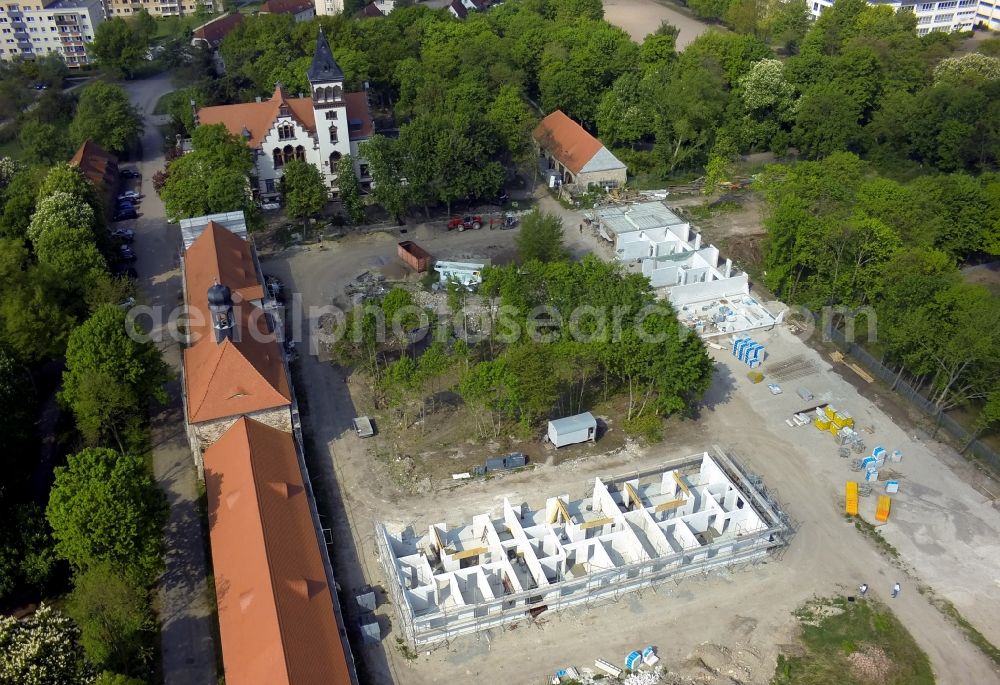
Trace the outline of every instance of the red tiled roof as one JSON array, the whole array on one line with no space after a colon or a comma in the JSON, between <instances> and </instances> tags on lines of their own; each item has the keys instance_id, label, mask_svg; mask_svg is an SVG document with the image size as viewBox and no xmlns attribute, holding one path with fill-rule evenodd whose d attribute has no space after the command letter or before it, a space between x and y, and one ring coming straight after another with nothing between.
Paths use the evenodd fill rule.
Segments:
<instances>
[{"instance_id":1,"label":"red tiled roof","mask_svg":"<svg viewBox=\"0 0 1000 685\"><path fill-rule=\"evenodd\" d=\"M269 13L274 14L290 14L295 15L314 8L313 0L268 0L260 6L260 13L265 14Z\"/></svg>"},{"instance_id":2,"label":"red tiled roof","mask_svg":"<svg viewBox=\"0 0 1000 685\"><path fill-rule=\"evenodd\" d=\"M92 184L103 192L109 192L114 190L118 182L118 176L117 157L90 140L86 140L77 150L70 161L71 165L77 167Z\"/></svg>"},{"instance_id":3,"label":"red tiled roof","mask_svg":"<svg viewBox=\"0 0 1000 685\"><path fill-rule=\"evenodd\" d=\"M190 318L189 333L194 339L193 344L184 350L185 386L189 421L194 423L289 405L291 401L291 392L277 340L262 309L244 300L263 298L263 289L257 281L249 244L213 221L185 252L185 285ZM216 341L207 300L208 289L217 281L233 291L238 340Z\"/></svg>"},{"instance_id":4,"label":"red tiled roof","mask_svg":"<svg viewBox=\"0 0 1000 685\"><path fill-rule=\"evenodd\" d=\"M277 87L271 98L265 101L206 107L198 110L198 123L204 125L222 123L233 135L242 136L245 127L251 134L248 144L253 148L259 147L262 140L273 125L277 118L282 104L287 105L292 116L309 132L315 133L315 122L311 98L289 98L282 88Z\"/></svg>"},{"instance_id":5,"label":"red tiled roof","mask_svg":"<svg viewBox=\"0 0 1000 685\"><path fill-rule=\"evenodd\" d=\"M370 18L386 16L378 7L375 2L371 2L366 5L358 12L358 16Z\"/></svg>"},{"instance_id":6,"label":"red tiled roof","mask_svg":"<svg viewBox=\"0 0 1000 685\"><path fill-rule=\"evenodd\" d=\"M204 455L210 535L226 685L347 685L351 683L344 644L339 631L330 590L292 436L242 416Z\"/></svg>"},{"instance_id":7,"label":"red tiled roof","mask_svg":"<svg viewBox=\"0 0 1000 685\"><path fill-rule=\"evenodd\" d=\"M250 132L249 147L258 148L278 117L279 109L282 104L287 105L292 116L310 133L316 135L315 117L311 97L291 98L277 87L271 98L265 101L207 107L198 110L198 124L224 124L233 135L242 136L244 128ZM348 120L360 122L360 128L349 127L350 140L364 139L371 136L374 129L366 92L344 93Z\"/></svg>"},{"instance_id":8,"label":"red tiled roof","mask_svg":"<svg viewBox=\"0 0 1000 685\"><path fill-rule=\"evenodd\" d=\"M212 48L217 48L224 38L234 29L243 22L243 15L237 12L213 20L197 28L193 32L193 37L206 41Z\"/></svg>"},{"instance_id":9,"label":"red tiled roof","mask_svg":"<svg viewBox=\"0 0 1000 685\"><path fill-rule=\"evenodd\" d=\"M366 92L359 92L345 93L344 97L349 125L349 136L351 140L359 140L368 138L372 135L374 128Z\"/></svg>"},{"instance_id":10,"label":"red tiled roof","mask_svg":"<svg viewBox=\"0 0 1000 685\"><path fill-rule=\"evenodd\" d=\"M588 133L576 122L571 119L560 110L556 110L543 119L533 132L534 140L573 173L578 174L582 169L603 147L602 143Z\"/></svg>"}]
</instances>

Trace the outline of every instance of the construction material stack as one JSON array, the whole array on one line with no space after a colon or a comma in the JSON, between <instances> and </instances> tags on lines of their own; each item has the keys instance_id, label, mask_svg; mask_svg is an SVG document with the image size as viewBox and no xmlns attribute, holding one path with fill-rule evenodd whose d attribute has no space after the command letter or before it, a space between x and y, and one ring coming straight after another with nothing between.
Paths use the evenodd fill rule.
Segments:
<instances>
[{"instance_id":1,"label":"construction material stack","mask_svg":"<svg viewBox=\"0 0 1000 685\"><path fill-rule=\"evenodd\" d=\"M739 337L734 340L731 351L733 355L752 369L758 368L762 363L765 357L765 350L764 346L756 342L751 337Z\"/></svg>"}]
</instances>

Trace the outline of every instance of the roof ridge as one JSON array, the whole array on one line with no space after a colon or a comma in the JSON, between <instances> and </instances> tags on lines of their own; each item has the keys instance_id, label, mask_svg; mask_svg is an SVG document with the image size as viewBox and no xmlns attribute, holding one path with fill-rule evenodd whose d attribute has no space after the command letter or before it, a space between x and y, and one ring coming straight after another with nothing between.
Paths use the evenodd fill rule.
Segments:
<instances>
[{"instance_id":1,"label":"roof ridge","mask_svg":"<svg viewBox=\"0 0 1000 685\"><path fill-rule=\"evenodd\" d=\"M243 420L249 449L251 474L255 492L264 546L264 552L267 560L268 574L270 581L270 591L275 609L276 620L281 636L281 646L284 659L284 668L290 684L292 680L291 664L293 655L289 651L290 639L294 637L288 633L281 605L282 596L278 589L279 579L275 577L275 571L278 565L272 564L270 559L269 530L263 514L262 498L266 493L262 492L266 484L258 476L255 454L255 437L254 432L259 428L266 432L279 430L243 415L240 420ZM296 451L296 468L301 479L302 475L298 462L298 455ZM250 426L252 422L255 428L251 431ZM292 440L292 449L297 450ZM311 528L312 522L310 515Z\"/></svg>"}]
</instances>

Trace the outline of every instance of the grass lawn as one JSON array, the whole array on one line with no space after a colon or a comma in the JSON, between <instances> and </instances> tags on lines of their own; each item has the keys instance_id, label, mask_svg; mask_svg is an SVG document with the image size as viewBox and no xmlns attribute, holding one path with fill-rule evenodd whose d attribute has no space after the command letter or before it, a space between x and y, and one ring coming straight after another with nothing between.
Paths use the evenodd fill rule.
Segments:
<instances>
[{"instance_id":1,"label":"grass lawn","mask_svg":"<svg viewBox=\"0 0 1000 685\"><path fill-rule=\"evenodd\" d=\"M806 605L797 614L801 622L801 640L805 653L797 656L779 656L776 673L771 685L866 685L873 682L882 685L931 685L935 682L927 656L922 652L906 629L885 605L875 600L861 600L849 602L843 597L817 600Z\"/></svg>"},{"instance_id":2,"label":"grass lawn","mask_svg":"<svg viewBox=\"0 0 1000 685\"><path fill-rule=\"evenodd\" d=\"M168 38L185 36L196 27L211 20L213 15L191 15L160 17L156 19L156 24L157 30L153 40Z\"/></svg>"}]
</instances>

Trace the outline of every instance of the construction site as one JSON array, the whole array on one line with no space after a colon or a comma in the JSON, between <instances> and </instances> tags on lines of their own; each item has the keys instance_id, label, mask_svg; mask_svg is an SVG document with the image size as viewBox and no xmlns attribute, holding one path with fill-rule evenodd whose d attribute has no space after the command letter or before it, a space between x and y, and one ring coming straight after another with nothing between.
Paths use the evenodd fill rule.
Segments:
<instances>
[{"instance_id":1,"label":"construction site","mask_svg":"<svg viewBox=\"0 0 1000 685\"><path fill-rule=\"evenodd\" d=\"M591 497L572 501L565 495L549 497L543 509L531 510L526 503L515 507L505 496L500 514L485 513L473 516L471 524L450 529L446 523L432 524L426 536L416 537L412 529L390 531L383 523L376 526L376 538L394 604L398 607L404 634L412 645L422 646L584 603L589 604L689 574L705 572L709 568L753 562L787 541L790 529L780 513L746 477L737 465L716 446L711 454L706 452L639 473L609 479L595 478Z\"/></svg>"}]
</instances>

